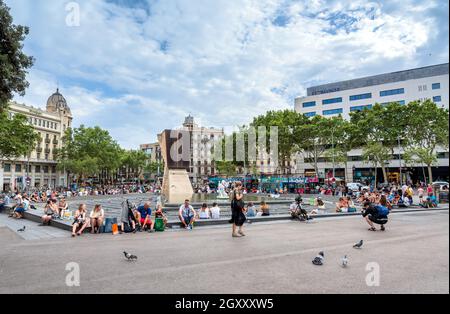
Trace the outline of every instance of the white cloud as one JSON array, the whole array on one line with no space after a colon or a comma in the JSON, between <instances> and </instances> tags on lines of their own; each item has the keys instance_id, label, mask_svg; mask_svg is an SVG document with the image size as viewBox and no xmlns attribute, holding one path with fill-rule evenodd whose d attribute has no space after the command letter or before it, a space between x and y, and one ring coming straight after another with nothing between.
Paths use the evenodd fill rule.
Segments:
<instances>
[{"instance_id":1,"label":"white cloud","mask_svg":"<svg viewBox=\"0 0 450 314\"><path fill-rule=\"evenodd\" d=\"M57 80L73 111L76 124L98 125L109 130L124 147L137 147L138 144L155 140L158 131L181 124L185 115L190 113L208 126L223 126L248 123L252 117L270 109L293 108L293 97L302 94L309 85L448 61L448 25L448 10L438 16L436 0L425 3L410 0L400 2L334 1L320 1L244 0L148 1L148 11L142 4L144 0L137 2L131 7L122 5L128 1L79 0L81 11L81 27L66 27L65 0L44 1L20 0L7 0L16 22L30 26L31 32L26 43L26 51L35 56L37 61L29 76L30 86L26 97L18 101L44 106L47 98L54 90ZM280 14L287 21L283 26L273 23Z\"/></svg>"}]
</instances>

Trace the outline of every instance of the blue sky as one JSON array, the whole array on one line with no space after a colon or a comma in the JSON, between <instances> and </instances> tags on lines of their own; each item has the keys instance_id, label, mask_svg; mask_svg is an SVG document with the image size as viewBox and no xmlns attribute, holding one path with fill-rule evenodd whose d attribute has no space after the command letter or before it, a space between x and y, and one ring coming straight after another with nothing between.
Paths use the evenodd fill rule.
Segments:
<instances>
[{"instance_id":1,"label":"blue sky","mask_svg":"<svg viewBox=\"0 0 450 314\"><path fill-rule=\"evenodd\" d=\"M164 129L179 126L187 114L192 114L201 125L220 127L250 123L252 117L271 109L294 108L294 97L305 95L307 86L428 65L449 62L448 1L371 1L345 0L341 1L227 0L87 0L74 1L80 6L80 26L70 28L66 23L68 1L6 0L16 23L30 26L30 34L25 43L25 51L37 59L28 76L30 86L25 97L16 97L16 101L44 108L46 100L56 89L57 84L68 101L74 115L74 124L97 125L109 130L113 137L125 148L136 148L139 144L155 141L157 133Z\"/></svg>"}]
</instances>

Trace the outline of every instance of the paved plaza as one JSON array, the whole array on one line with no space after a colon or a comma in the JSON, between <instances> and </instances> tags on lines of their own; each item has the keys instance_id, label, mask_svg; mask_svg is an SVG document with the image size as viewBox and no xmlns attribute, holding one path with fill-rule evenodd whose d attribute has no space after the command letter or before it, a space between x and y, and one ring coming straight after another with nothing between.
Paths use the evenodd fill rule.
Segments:
<instances>
[{"instance_id":1,"label":"paved plaza","mask_svg":"<svg viewBox=\"0 0 450 314\"><path fill-rule=\"evenodd\" d=\"M265 223L246 226L247 237L232 239L229 226L219 226L151 234L143 233L114 236L110 234L88 235L73 239L68 236L46 239L26 240L7 227L0 227L0 293L187 293L287 293L449 293L449 221L448 210L441 211L392 214L386 232L369 232L360 216L317 219L310 223L289 221ZM70 262L76 262L80 267L80 287L70 287L66 286L66 265ZM369 286L365 283L370 270L366 270L367 264L375 262L380 268L380 286ZM320 250L325 251L325 262L323 266L313 266L311 261ZM121 253L125 250L137 255L138 262L127 262ZM349 266L345 269L339 266L340 257L345 254L349 256ZM352 249L352 244L364 238L365 244L361 250Z\"/></svg>"}]
</instances>

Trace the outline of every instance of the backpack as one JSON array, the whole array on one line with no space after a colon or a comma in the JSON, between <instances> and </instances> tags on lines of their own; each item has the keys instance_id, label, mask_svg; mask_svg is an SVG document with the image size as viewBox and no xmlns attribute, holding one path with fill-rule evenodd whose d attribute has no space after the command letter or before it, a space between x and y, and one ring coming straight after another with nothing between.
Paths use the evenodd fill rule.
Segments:
<instances>
[{"instance_id":1,"label":"backpack","mask_svg":"<svg viewBox=\"0 0 450 314\"><path fill-rule=\"evenodd\" d=\"M380 205L376 205L375 208L377 209L378 213L378 215L384 217L388 215L389 213L389 209L387 207Z\"/></svg>"}]
</instances>

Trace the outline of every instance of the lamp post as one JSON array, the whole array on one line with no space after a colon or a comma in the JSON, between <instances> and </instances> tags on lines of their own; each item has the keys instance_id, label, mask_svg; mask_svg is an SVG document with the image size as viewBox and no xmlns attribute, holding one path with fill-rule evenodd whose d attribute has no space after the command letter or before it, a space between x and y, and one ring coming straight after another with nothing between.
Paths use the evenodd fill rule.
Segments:
<instances>
[{"instance_id":1,"label":"lamp post","mask_svg":"<svg viewBox=\"0 0 450 314\"><path fill-rule=\"evenodd\" d=\"M398 145L398 150L399 166L399 183L401 187L402 185L402 166L400 150L400 138L398 135L397 139Z\"/></svg>"}]
</instances>

